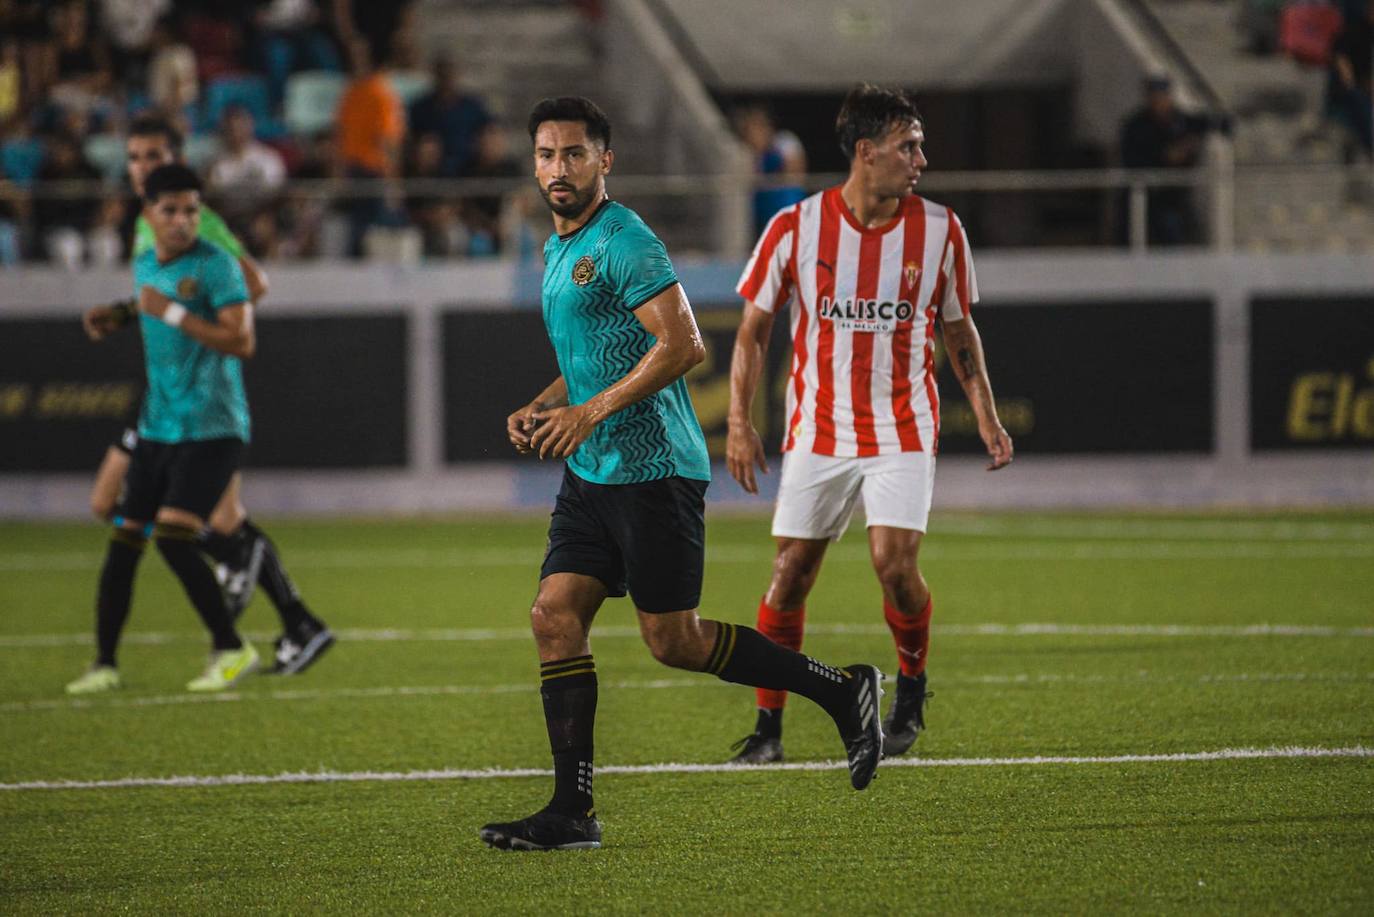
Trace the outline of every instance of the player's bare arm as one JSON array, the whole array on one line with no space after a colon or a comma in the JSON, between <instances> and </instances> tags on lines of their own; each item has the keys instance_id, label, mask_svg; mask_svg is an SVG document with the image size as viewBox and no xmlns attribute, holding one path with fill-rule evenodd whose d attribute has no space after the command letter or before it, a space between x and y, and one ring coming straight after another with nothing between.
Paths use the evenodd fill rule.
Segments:
<instances>
[{"instance_id":1,"label":"player's bare arm","mask_svg":"<svg viewBox=\"0 0 1374 917\"><path fill-rule=\"evenodd\" d=\"M151 286L146 285L141 288L138 305L140 311L154 318L172 323L185 334L208 348L242 359L251 358L255 351L255 335L252 305L245 302L223 307L217 310L216 321L212 322L185 311L181 306Z\"/></svg>"},{"instance_id":2,"label":"player's bare arm","mask_svg":"<svg viewBox=\"0 0 1374 917\"><path fill-rule=\"evenodd\" d=\"M769 472L762 440L752 421L751 412L764 365L774 319L774 314L761 309L752 302L746 301L743 318L737 334L732 355L730 381L731 394L726 449L726 462L730 475L750 494L758 493L755 468L765 474Z\"/></svg>"},{"instance_id":3,"label":"player's bare arm","mask_svg":"<svg viewBox=\"0 0 1374 917\"><path fill-rule=\"evenodd\" d=\"M956 375L977 417L980 434L991 460L987 470L998 470L1011 462L1014 450L1012 440L998 418L990 381L986 368L981 339L972 318L942 322L946 350Z\"/></svg>"},{"instance_id":4,"label":"player's bare arm","mask_svg":"<svg viewBox=\"0 0 1374 917\"><path fill-rule=\"evenodd\" d=\"M565 458L573 454L604 419L666 387L705 359L705 347L687 298L680 284L675 284L635 310L636 319L656 338L655 343L628 374L582 404L537 412L534 416L539 425L531 437L531 446L543 458Z\"/></svg>"},{"instance_id":5,"label":"player's bare arm","mask_svg":"<svg viewBox=\"0 0 1374 917\"><path fill-rule=\"evenodd\" d=\"M269 283L267 274L260 264L249 255L243 254L237 259L247 286L249 297L249 301L255 305L259 304L269 291Z\"/></svg>"},{"instance_id":6,"label":"player's bare arm","mask_svg":"<svg viewBox=\"0 0 1374 917\"><path fill-rule=\"evenodd\" d=\"M519 454L527 454L533 451L531 445L531 435L539 423L534 416L543 411L568 405L568 397L566 379L561 375L533 400L508 416L507 423L508 438Z\"/></svg>"}]
</instances>

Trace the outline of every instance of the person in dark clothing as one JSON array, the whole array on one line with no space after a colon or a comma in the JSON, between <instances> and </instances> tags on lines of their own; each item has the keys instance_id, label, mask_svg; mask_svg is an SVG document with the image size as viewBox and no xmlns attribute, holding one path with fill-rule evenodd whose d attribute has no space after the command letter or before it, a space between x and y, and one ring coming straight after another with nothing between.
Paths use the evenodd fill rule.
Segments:
<instances>
[{"instance_id":1,"label":"person in dark clothing","mask_svg":"<svg viewBox=\"0 0 1374 917\"><path fill-rule=\"evenodd\" d=\"M1185 113L1176 107L1169 78L1153 75L1145 82L1145 105L1125 121L1121 135L1121 160L1125 167L1142 169L1189 168L1198 164L1209 125L1207 119ZM1198 224L1191 197L1191 189L1186 187L1150 189L1147 196L1148 240L1153 245L1175 245L1192 243L1198 241Z\"/></svg>"},{"instance_id":2,"label":"person in dark clothing","mask_svg":"<svg viewBox=\"0 0 1374 917\"><path fill-rule=\"evenodd\" d=\"M1348 17L1332 48L1331 107L1333 114L1353 130L1367 153L1374 152L1374 88L1371 78L1374 61L1374 3L1368 3L1362 16Z\"/></svg>"},{"instance_id":3,"label":"person in dark clothing","mask_svg":"<svg viewBox=\"0 0 1374 917\"><path fill-rule=\"evenodd\" d=\"M463 92L459 84L458 66L451 57L440 55L433 62L433 89L413 103L408 113L408 122L414 135L438 134L444 147L440 174L450 177L459 176L474 158L479 134L493 119L484 102L475 95Z\"/></svg>"}]
</instances>

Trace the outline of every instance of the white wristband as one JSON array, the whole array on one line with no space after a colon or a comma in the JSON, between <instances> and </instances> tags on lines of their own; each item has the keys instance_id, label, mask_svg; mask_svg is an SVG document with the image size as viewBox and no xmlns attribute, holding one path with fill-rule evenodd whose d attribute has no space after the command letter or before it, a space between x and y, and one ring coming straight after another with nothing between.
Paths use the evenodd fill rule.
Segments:
<instances>
[{"instance_id":1,"label":"white wristband","mask_svg":"<svg viewBox=\"0 0 1374 917\"><path fill-rule=\"evenodd\" d=\"M175 328L181 325L188 312L186 308L180 304L175 302L168 305L164 312L161 320L166 324Z\"/></svg>"}]
</instances>

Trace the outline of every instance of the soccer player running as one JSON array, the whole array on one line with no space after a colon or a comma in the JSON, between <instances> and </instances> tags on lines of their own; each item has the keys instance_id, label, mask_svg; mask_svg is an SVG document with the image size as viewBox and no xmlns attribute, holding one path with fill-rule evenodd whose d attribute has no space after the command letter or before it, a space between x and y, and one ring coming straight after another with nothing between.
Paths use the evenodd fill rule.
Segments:
<instances>
[{"instance_id":1,"label":"soccer player running","mask_svg":"<svg viewBox=\"0 0 1374 917\"><path fill-rule=\"evenodd\" d=\"M772 532L778 544L772 577L758 610L758 631L795 650L802 646L806 598L817 577L827 546L844 533L860 495L864 502L871 559L883 592L884 615L896 644L900 669L895 700L884 722L884 756L906 753L923 728L932 597L917 563L931 503L940 422L933 353L937 318L958 379L971 402L993 471L1012 461L1013 442L999 421L970 305L979 299L966 235L953 211L913 194L923 168L924 127L914 103L902 93L862 84L849 93L836 120L838 139L851 164L847 180L776 214L761 236L736 288L746 303L732 358L726 467L746 491L757 494L755 470L768 471L761 439L749 418L775 315L789 303L793 355L787 396L782 468ZM760 689L755 731L737 744L736 764L781 761L784 692Z\"/></svg>"},{"instance_id":2,"label":"soccer player running","mask_svg":"<svg viewBox=\"0 0 1374 917\"><path fill-rule=\"evenodd\" d=\"M852 786L861 790L870 783L882 752L877 707L882 673L869 664L835 668L782 647L752 629L698 617L705 543L704 498L710 475L706 446L682 376L704 358L704 347L692 311L661 241L633 211L607 198L606 177L613 163L608 119L587 99L566 97L539 102L529 118L536 177L556 230L544 247L543 315L562 375L508 419L508 437L519 452L568 461L555 506L531 620L541 665L541 691L555 771L552 801L532 817L481 827L481 840L506 850L599 848L602 834L592 806L593 727L599 689L588 636L594 617L607 596L631 595L642 635L655 658L668 666L712 674L726 681L798 693L820 704L834 719L845 744Z\"/></svg>"},{"instance_id":3,"label":"soccer player running","mask_svg":"<svg viewBox=\"0 0 1374 917\"><path fill-rule=\"evenodd\" d=\"M254 588L260 581L281 618L283 631L275 643L274 674L295 674L303 671L334 643L334 635L325 624L311 613L284 567L273 542L249 517L241 499L241 475L236 472L227 490L210 515L200 547L217 562L216 575L224 587L231 617L237 619L252 598ZM161 116L143 115L132 122L126 144L126 171L132 188L141 201L144 180L155 168L181 160L183 137L177 128ZM91 506L97 518L108 519L112 516L137 438L136 429L128 428L107 450L92 485ZM226 250L237 260L247 283L250 302L256 306L267 293L267 275L215 212L203 203L200 209L199 237ZM130 325L137 312L134 300L88 308L82 322L90 339L98 341L117 330ZM133 258L154 247L153 233L146 217L140 213L135 224Z\"/></svg>"},{"instance_id":4,"label":"soccer player running","mask_svg":"<svg viewBox=\"0 0 1374 917\"><path fill-rule=\"evenodd\" d=\"M113 532L99 580L96 633L99 653L94 667L67 687L70 693L90 693L119 685L114 653L130 608L135 573L147 540L144 528L152 522L151 536L210 633L213 647L208 667L186 686L190 691L222 691L256 668L260 658L252 645L238 636L216 578L201 556L198 545L205 521L230 484L249 438L249 417L239 361L252 356L255 348L252 308L243 274L232 255L198 237L201 182L187 166L172 163L154 170L143 183L144 211L154 236L154 247L134 258L134 288L143 341L148 385Z\"/></svg>"}]
</instances>

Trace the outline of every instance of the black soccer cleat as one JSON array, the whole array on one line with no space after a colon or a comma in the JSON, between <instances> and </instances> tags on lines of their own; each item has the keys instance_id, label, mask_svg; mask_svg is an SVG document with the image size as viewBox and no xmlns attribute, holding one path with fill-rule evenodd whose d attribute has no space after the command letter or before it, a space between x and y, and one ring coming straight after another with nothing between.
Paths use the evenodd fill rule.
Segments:
<instances>
[{"instance_id":1,"label":"black soccer cleat","mask_svg":"<svg viewBox=\"0 0 1374 917\"><path fill-rule=\"evenodd\" d=\"M479 839L496 849L518 851L576 850L601 848L602 827L592 814L585 817L569 816L552 811L546 808L529 817L512 822L487 824L479 830Z\"/></svg>"},{"instance_id":2,"label":"black soccer cleat","mask_svg":"<svg viewBox=\"0 0 1374 917\"><path fill-rule=\"evenodd\" d=\"M908 751L925 728L924 711L927 699L934 695L926 690L926 676L924 672L915 678L898 674L896 698L882 726L884 736L883 757L895 757Z\"/></svg>"},{"instance_id":3,"label":"black soccer cleat","mask_svg":"<svg viewBox=\"0 0 1374 917\"><path fill-rule=\"evenodd\" d=\"M334 644L336 638L324 623L311 619L289 629L275 640L275 664L268 674L291 675L300 673L310 666Z\"/></svg>"},{"instance_id":4,"label":"black soccer cleat","mask_svg":"<svg viewBox=\"0 0 1374 917\"><path fill-rule=\"evenodd\" d=\"M236 623L250 602L254 594L268 544L263 536L255 535L237 539L233 556L216 565L214 573L222 588L231 621Z\"/></svg>"},{"instance_id":5,"label":"black soccer cleat","mask_svg":"<svg viewBox=\"0 0 1374 917\"><path fill-rule=\"evenodd\" d=\"M780 762L784 760L783 746L780 737L765 736L756 732L733 743L731 747L732 751L739 752L726 763L734 765L753 765Z\"/></svg>"},{"instance_id":6,"label":"black soccer cleat","mask_svg":"<svg viewBox=\"0 0 1374 917\"><path fill-rule=\"evenodd\" d=\"M850 675L852 696L851 705L842 721L837 721L846 750L852 787L857 790L864 790L872 780L882 756L883 736L878 710L879 699L882 695L882 673L875 666L864 664L845 666L844 671Z\"/></svg>"}]
</instances>

